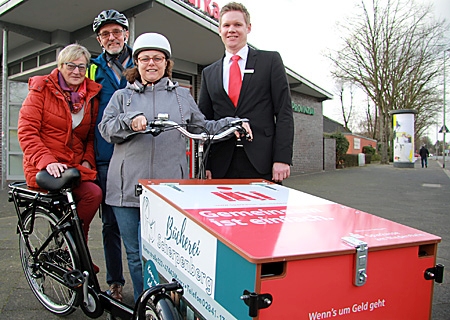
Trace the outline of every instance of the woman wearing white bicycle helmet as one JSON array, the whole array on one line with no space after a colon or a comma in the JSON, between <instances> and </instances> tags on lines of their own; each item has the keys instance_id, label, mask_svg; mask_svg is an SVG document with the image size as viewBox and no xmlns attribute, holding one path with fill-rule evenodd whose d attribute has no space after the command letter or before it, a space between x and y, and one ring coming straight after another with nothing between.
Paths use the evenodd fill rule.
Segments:
<instances>
[{"instance_id":1,"label":"woman wearing white bicycle helmet","mask_svg":"<svg viewBox=\"0 0 450 320\"><path fill-rule=\"evenodd\" d=\"M135 194L135 189L138 179L188 179L188 164L186 160L186 139L176 130L169 130L157 136L141 134L128 138L131 133L145 130L148 120L152 120L162 113L168 114L171 120L182 125L188 124L206 128L210 132L216 132L237 118L228 117L217 121L207 121L199 110L189 90L180 86L171 80L173 64L171 47L167 38L157 33L146 33L139 36L134 42L133 51L134 67L125 71L128 82L127 87L115 92L104 112L103 118L98 127L105 140L114 144L114 150L108 171L106 201L112 207L119 225L121 235L126 249L129 268L133 282L135 298L143 291L141 258L139 253L140 243L140 223L139 198ZM194 131L191 126L188 131ZM251 133L248 124L247 129Z\"/></svg>"}]
</instances>

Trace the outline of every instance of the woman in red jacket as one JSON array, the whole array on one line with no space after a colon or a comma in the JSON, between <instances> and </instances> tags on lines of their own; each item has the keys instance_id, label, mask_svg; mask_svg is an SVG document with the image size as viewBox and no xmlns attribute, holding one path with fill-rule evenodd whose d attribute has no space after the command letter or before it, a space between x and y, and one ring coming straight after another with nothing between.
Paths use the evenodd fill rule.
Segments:
<instances>
[{"instance_id":1,"label":"woman in red jacket","mask_svg":"<svg viewBox=\"0 0 450 320\"><path fill-rule=\"evenodd\" d=\"M49 75L33 77L29 79L29 93L20 110L18 125L18 137L23 154L24 173L28 186L38 188L35 177L38 171L45 169L54 177L59 177L64 170L70 167L76 167L81 173L81 184L73 190L79 216L83 223L83 229L87 240L89 226L101 202L102 194L100 187L93 182L96 178L94 151L94 130L98 107L98 103L95 97L101 89L100 85L85 77L87 65L90 60L90 52L85 48L77 44L71 44L63 49L58 55L57 66Z\"/></svg>"}]
</instances>

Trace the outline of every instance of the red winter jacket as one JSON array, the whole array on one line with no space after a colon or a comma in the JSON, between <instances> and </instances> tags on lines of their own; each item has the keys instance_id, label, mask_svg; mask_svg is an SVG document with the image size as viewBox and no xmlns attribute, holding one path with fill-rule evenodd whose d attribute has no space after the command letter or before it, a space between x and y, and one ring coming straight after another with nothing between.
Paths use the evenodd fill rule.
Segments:
<instances>
[{"instance_id":1,"label":"red winter jacket","mask_svg":"<svg viewBox=\"0 0 450 320\"><path fill-rule=\"evenodd\" d=\"M81 173L82 181L91 181L96 179L94 148L94 130L98 109L98 101L95 97L101 89L100 85L91 80L86 78L86 88L87 92L83 118L81 122L76 128L72 130L72 115L69 106L64 97L63 92L58 83L58 69L54 69L49 75L33 77L29 79L29 92L20 110L18 124L18 138L23 154L23 162L24 172L27 184L31 187L37 188L35 176L38 171L45 169L48 164L57 162L65 164L69 167L76 167ZM89 162L93 169L86 168L80 164L85 160Z\"/></svg>"}]
</instances>

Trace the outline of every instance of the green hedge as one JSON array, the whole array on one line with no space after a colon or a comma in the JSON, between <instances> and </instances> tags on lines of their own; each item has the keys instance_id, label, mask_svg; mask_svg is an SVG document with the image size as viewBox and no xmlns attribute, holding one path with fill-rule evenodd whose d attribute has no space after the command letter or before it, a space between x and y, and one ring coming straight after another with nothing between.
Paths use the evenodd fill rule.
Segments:
<instances>
[{"instance_id":1,"label":"green hedge","mask_svg":"<svg viewBox=\"0 0 450 320\"><path fill-rule=\"evenodd\" d=\"M376 149L370 146L364 146L362 151L364 154L368 154L373 155L376 153Z\"/></svg>"},{"instance_id":2,"label":"green hedge","mask_svg":"<svg viewBox=\"0 0 450 320\"><path fill-rule=\"evenodd\" d=\"M341 168L358 166L359 165L358 158L359 160L359 155L351 154L346 154L342 156L343 163L341 162L337 167L337 168ZM372 160L372 155L368 154L365 154L365 164L370 164Z\"/></svg>"},{"instance_id":3,"label":"green hedge","mask_svg":"<svg viewBox=\"0 0 450 320\"><path fill-rule=\"evenodd\" d=\"M351 167L358 166L358 155L350 154L346 154L342 156L342 160L345 162L342 164L341 163L341 167Z\"/></svg>"}]
</instances>

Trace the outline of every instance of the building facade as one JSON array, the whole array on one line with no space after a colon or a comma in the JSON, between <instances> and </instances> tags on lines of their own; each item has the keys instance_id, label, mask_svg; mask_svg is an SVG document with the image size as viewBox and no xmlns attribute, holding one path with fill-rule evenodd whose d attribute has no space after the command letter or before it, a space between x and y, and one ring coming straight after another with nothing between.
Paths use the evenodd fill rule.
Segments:
<instances>
[{"instance_id":1,"label":"building facade","mask_svg":"<svg viewBox=\"0 0 450 320\"><path fill-rule=\"evenodd\" d=\"M175 64L173 78L184 86L190 88L193 96L197 100L200 87L202 69L222 57L224 53L223 45L218 34L218 5L212 1L188 0L129 0L125 1L113 0L108 1L104 0L94 1L80 0L74 3L57 0L46 0L45 8L39 0L13 0L0 4L0 25L3 30L2 39L2 147L1 151L2 185L8 180L23 180L22 163L22 155L17 138L17 123L20 107L27 94L27 81L30 76L48 74L56 65L56 58L60 50L68 44L77 42L86 47L95 56L102 53L91 27L94 17L103 10L113 8L124 13L130 20L130 35L129 44L132 45L135 37L144 32L158 32L164 34L171 42ZM324 152L322 101L333 98L331 94L286 67L289 82L291 90L295 123L294 156L292 172L315 172L326 168Z\"/></svg>"}]
</instances>

